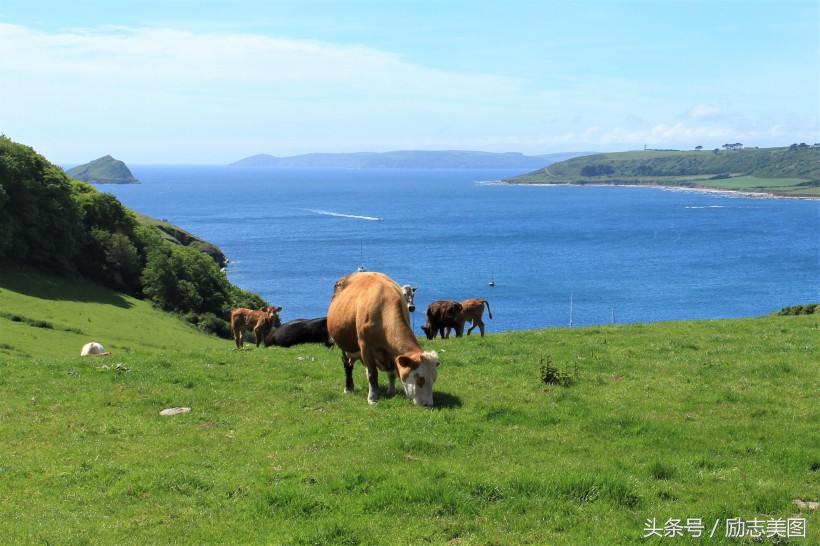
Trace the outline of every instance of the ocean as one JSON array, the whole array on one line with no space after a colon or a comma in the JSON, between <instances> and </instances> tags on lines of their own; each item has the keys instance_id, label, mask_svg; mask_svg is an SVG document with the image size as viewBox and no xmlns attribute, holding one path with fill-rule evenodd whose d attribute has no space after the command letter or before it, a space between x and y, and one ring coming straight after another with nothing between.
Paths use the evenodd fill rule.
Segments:
<instances>
[{"instance_id":1,"label":"ocean","mask_svg":"<svg viewBox=\"0 0 820 546\"><path fill-rule=\"evenodd\" d=\"M492 183L522 170L317 169L138 165L130 167L141 185L97 185L134 210L170 222L219 246L231 261L226 273L232 283L257 293L272 304L283 307L282 320L325 316L336 279L360 268L384 272L401 284L417 285L413 330L423 336L424 310L433 300L479 298L489 300L493 318L485 320L489 332L589 325L761 316L789 306L820 301L820 201L754 198L733 194L626 187L520 186Z\"/></svg>"}]
</instances>

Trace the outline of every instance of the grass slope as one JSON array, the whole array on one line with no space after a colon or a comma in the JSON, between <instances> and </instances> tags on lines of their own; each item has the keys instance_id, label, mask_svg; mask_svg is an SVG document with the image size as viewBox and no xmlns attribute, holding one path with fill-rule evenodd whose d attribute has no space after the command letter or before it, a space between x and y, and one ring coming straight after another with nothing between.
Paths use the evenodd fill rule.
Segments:
<instances>
[{"instance_id":1,"label":"grass slope","mask_svg":"<svg viewBox=\"0 0 820 546\"><path fill-rule=\"evenodd\" d=\"M818 315L715 321L677 322L517 332L422 342L439 351L442 363L435 391L436 409L414 408L403 395L368 407L363 368L355 368L356 393L345 396L339 351L318 346L236 350L228 340L194 349L203 336L178 333L179 350L155 350L128 340L133 349L105 358L80 358L76 339L61 356L31 358L5 353L0 365L0 536L5 544L460 544L661 544L674 543L753 544L758 540L724 537L727 517L765 523L782 518L805 518L807 539L776 539L777 544L820 543L820 513L798 507L793 500L820 501L820 370L818 366ZM643 538L648 518L663 526L671 519L701 518L707 537L716 520L720 526L714 538ZM542 382L544 363L578 374L567 387ZM158 316L145 313L133 322L117 321L120 330L151 328ZM161 418L162 408L191 406L191 413ZM64 324L85 327L84 299L73 302L79 321ZM49 299L36 317L61 300ZM143 313L136 303L123 313ZM112 340L128 336L111 330Z\"/></svg>"},{"instance_id":2,"label":"grass slope","mask_svg":"<svg viewBox=\"0 0 820 546\"><path fill-rule=\"evenodd\" d=\"M227 267L228 259L224 254L219 247L192 234L164 220L157 219L137 212L133 212L141 224L157 227L163 237L174 244L185 246L190 246L208 255L221 267Z\"/></svg>"},{"instance_id":3,"label":"grass slope","mask_svg":"<svg viewBox=\"0 0 820 546\"><path fill-rule=\"evenodd\" d=\"M739 191L789 197L820 197L820 149L753 148L714 153L710 151L652 151L623 152L591 155L566 160L527 174L505 180L509 183L534 184L603 184L648 185Z\"/></svg>"},{"instance_id":4,"label":"grass slope","mask_svg":"<svg viewBox=\"0 0 820 546\"><path fill-rule=\"evenodd\" d=\"M185 322L155 309L147 302L123 295L82 279L69 279L37 273L27 269L4 267L0 269L0 358L15 357L52 357L78 354L83 345L90 341L97 341L116 355L134 351L187 349L224 347L224 341L204 334Z\"/></svg>"}]
</instances>

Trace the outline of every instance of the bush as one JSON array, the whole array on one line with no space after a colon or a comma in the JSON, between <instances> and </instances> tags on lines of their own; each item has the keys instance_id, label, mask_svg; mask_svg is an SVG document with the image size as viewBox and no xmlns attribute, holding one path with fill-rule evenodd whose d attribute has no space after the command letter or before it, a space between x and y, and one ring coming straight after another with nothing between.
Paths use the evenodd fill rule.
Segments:
<instances>
[{"instance_id":1,"label":"bush","mask_svg":"<svg viewBox=\"0 0 820 546\"><path fill-rule=\"evenodd\" d=\"M144 294L156 305L165 311L198 314L211 313L222 316L226 314L231 302L231 286L226 276L212 259L194 249L165 242L149 250L147 263L143 272L142 279Z\"/></svg>"},{"instance_id":2,"label":"bush","mask_svg":"<svg viewBox=\"0 0 820 546\"><path fill-rule=\"evenodd\" d=\"M591 165L588 165L582 168L580 174L583 176L596 176L609 175L614 174L615 171L613 167L609 165L599 164L595 164Z\"/></svg>"},{"instance_id":3,"label":"bush","mask_svg":"<svg viewBox=\"0 0 820 546\"><path fill-rule=\"evenodd\" d=\"M551 357L547 357L547 361L545 364L543 357L540 362L540 377L542 382L553 385L558 385L568 387L574 382L578 375L577 363L572 370L568 364L563 371L552 363Z\"/></svg>"},{"instance_id":4,"label":"bush","mask_svg":"<svg viewBox=\"0 0 820 546\"><path fill-rule=\"evenodd\" d=\"M813 314L820 313L820 304L812 303L812 304L792 306L783 309L776 314L786 316L801 315L809 315Z\"/></svg>"},{"instance_id":5,"label":"bush","mask_svg":"<svg viewBox=\"0 0 820 546\"><path fill-rule=\"evenodd\" d=\"M198 315L190 314L185 317L187 321L193 323L202 331L206 333L215 335L221 338L231 339L232 335L229 322L222 318L212 313L206 313Z\"/></svg>"}]
</instances>

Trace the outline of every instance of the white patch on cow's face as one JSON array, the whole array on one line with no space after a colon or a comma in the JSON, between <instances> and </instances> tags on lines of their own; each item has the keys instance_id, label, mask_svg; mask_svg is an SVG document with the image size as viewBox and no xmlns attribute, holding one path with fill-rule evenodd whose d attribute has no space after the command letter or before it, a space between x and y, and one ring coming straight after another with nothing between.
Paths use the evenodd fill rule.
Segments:
<instances>
[{"instance_id":1,"label":"white patch on cow's face","mask_svg":"<svg viewBox=\"0 0 820 546\"><path fill-rule=\"evenodd\" d=\"M402 285L401 290L402 296L408 308L409 312L415 312L414 295L417 287L412 287L409 285Z\"/></svg>"},{"instance_id":2,"label":"white patch on cow's face","mask_svg":"<svg viewBox=\"0 0 820 546\"><path fill-rule=\"evenodd\" d=\"M436 352L425 352L422 356L421 362L418 368L410 372L402 382L403 387L407 396L411 398L416 405L427 406L433 406L433 386L437 377L438 358Z\"/></svg>"}]
</instances>

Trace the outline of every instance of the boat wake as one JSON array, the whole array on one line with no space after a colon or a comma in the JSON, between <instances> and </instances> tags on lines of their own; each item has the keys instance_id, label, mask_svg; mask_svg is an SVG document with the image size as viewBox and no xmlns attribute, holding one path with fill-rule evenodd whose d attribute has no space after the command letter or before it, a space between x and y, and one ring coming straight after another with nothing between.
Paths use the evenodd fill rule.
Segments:
<instances>
[{"instance_id":1,"label":"boat wake","mask_svg":"<svg viewBox=\"0 0 820 546\"><path fill-rule=\"evenodd\" d=\"M383 219L379 217L364 216L362 215L355 215L339 213L320 209L302 209L317 214L329 216L349 218L365 220L372 221L380 221Z\"/></svg>"}]
</instances>

